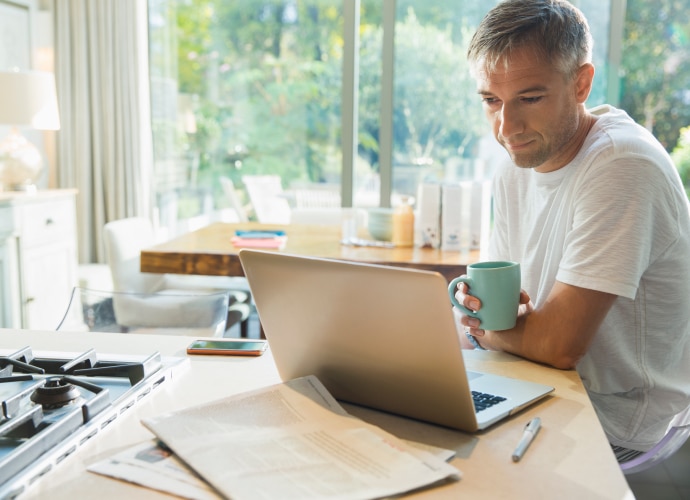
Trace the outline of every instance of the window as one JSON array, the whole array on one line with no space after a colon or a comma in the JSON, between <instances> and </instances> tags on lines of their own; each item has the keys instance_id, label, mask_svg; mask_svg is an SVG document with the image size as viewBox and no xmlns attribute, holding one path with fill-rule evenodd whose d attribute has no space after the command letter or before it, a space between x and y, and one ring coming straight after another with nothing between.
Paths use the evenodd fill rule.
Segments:
<instances>
[{"instance_id":1,"label":"window","mask_svg":"<svg viewBox=\"0 0 690 500\"><path fill-rule=\"evenodd\" d=\"M415 195L419 181L490 176L493 155L503 153L488 135L480 104L467 71L466 48L475 27L497 0L149 0L151 69L156 185L160 222L175 234L213 220L235 220L237 207L224 192L220 177L230 178L240 200L240 210L249 203L242 176L279 175L283 197L292 206L386 206L407 195ZM595 85L588 104L618 103L622 25L625 3L620 0L574 0L590 21L595 41ZM347 106L356 105L356 114Z\"/></svg>"},{"instance_id":2,"label":"window","mask_svg":"<svg viewBox=\"0 0 690 500\"><path fill-rule=\"evenodd\" d=\"M381 96L392 95L392 117L390 121L392 141L391 162L393 199L400 195L415 195L419 183L424 180L453 181L469 178L489 178L497 158L505 154L492 137L486 123L473 79L469 76L466 54L471 37L485 15L498 1L397 0L375 4L372 8L384 11L388 8L393 9L394 27L383 23L383 30L378 27L373 16L371 22L363 5L363 25L371 28L363 31L360 49L360 138L369 139L377 149L384 140L375 141L376 133L389 125L380 119ZM606 102L606 83L610 9L610 1L588 2L575 2L595 21L590 23L596 43L594 58L598 68L594 89L590 97L590 106ZM394 53L392 93L380 83L386 74L372 62L387 52L380 46L387 30L394 31ZM387 157L376 158L376 150L370 152L360 141L360 154L373 156L381 164Z\"/></svg>"}]
</instances>

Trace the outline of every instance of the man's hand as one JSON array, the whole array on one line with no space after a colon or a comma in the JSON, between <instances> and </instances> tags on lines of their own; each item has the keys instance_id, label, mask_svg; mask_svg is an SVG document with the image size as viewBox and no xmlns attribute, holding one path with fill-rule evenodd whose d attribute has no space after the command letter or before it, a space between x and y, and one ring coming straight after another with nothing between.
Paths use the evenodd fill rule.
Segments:
<instances>
[{"instance_id":1,"label":"man's hand","mask_svg":"<svg viewBox=\"0 0 690 500\"><path fill-rule=\"evenodd\" d=\"M478 319L465 315L455 308L455 317L463 348L472 348L471 344L466 338L465 331L474 337L483 348L508 352L529 359L563 369L573 369L586 353L596 333L617 297L616 295L566 284L556 281L548 297L539 308L535 308L526 292L521 293L517 324L513 329L501 331L483 331ZM468 287L463 283L458 286L456 297L459 302L472 310L481 309L481 301L469 294Z\"/></svg>"},{"instance_id":2,"label":"man's hand","mask_svg":"<svg viewBox=\"0 0 690 500\"><path fill-rule=\"evenodd\" d=\"M480 340L484 335L485 331L481 328L480 319L467 315L458 308L452 308L455 314L456 326L459 332L464 332L471 335L484 347ZM461 281L458 286L455 296L458 302L462 304L469 309L475 312L482 308L481 300L471 295L467 284ZM520 305L518 309L518 318L527 315L533 311L534 307L529 296L525 290L520 290ZM474 348L465 335L461 335L461 343L463 348L470 349Z\"/></svg>"}]
</instances>

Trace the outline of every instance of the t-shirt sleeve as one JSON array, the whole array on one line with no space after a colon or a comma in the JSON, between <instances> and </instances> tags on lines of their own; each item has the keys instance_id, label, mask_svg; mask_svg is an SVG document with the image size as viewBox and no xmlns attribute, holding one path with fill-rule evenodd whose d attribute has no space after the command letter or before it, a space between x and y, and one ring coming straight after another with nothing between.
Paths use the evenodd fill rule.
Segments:
<instances>
[{"instance_id":1,"label":"t-shirt sleeve","mask_svg":"<svg viewBox=\"0 0 690 500\"><path fill-rule=\"evenodd\" d=\"M582 177L575 192L576 200L573 206L573 226L564 243L564 253L556 279L567 284L593 289L634 299L642 275L654 259L659 255L678 237L676 197L668 191L670 184L663 171L643 156L630 156L611 160L608 164L600 164Z\"/></svg>"}]
</instances>

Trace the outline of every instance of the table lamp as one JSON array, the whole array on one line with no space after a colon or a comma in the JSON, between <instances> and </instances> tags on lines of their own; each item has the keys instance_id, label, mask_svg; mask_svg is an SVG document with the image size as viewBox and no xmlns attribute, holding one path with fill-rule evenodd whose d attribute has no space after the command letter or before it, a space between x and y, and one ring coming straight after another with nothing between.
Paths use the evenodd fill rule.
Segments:
<instances>
[{"instance_id":1,"label":"table lamp","mask_svg":"<svg viewBox=\"0 0 690 500\"><path fill-rule=\"evenodd\" d=\"M29 127L39 130L58 130L60 126L54 76L49 72L9 70L11 71L0 71L0 124L11 126L11 132L0 143L0 184L4 189L26 191L35 190L35 183L43 169L43 161L40 151L18 131L20 127Z\"/></svg>"}]
</instances>

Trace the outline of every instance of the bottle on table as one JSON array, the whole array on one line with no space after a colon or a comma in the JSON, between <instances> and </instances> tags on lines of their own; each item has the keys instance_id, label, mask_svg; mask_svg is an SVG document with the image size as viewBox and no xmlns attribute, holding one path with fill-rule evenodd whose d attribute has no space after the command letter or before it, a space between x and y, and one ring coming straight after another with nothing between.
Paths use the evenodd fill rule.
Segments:
<instances>
[{"instance_id":1,"label":"bottle on table","mask_svg":"<svg viewBox=\"0 0 690 500\"><path fill-rule=\"evenodd\" d=\"M397 247L411 247L414 243L414 213L409 198L406 197L402 199L401 204L395 208L393 215L393 231L392 238L393 244Z\"/></svg>"}]
</instances>

